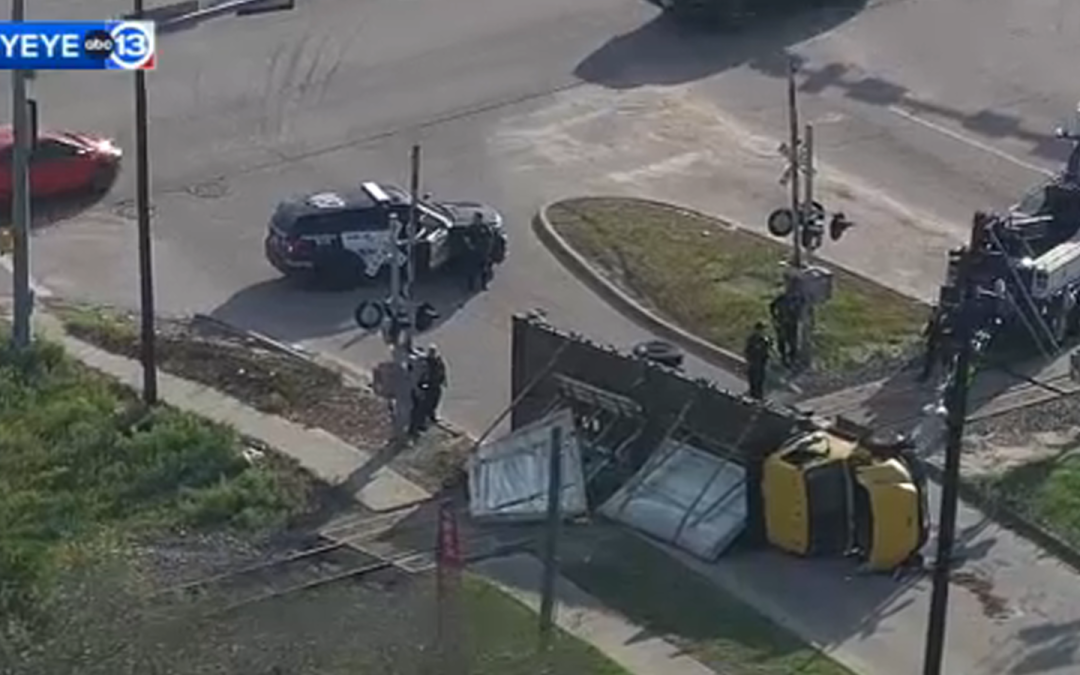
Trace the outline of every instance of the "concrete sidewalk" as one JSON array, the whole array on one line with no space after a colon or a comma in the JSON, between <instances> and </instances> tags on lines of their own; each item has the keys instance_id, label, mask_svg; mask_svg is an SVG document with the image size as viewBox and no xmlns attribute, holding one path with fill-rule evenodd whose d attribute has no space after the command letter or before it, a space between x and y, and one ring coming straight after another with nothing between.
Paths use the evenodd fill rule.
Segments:
<instances>
[{"instance_id":1,"label":"concrete sidewalk","mask_svg":"<svg viewBox=\"0 0 1080 675\"><path fill-rule=\"evenodd\" d=\"M557 604L555 614L556 624L566 632L594 646L627 670L638 675L715 675L714 671L682 653L679 648L663 639L651 635L647 629L633 624L620 615L605 608L603 604L561 576L556 583ZM483 561L470 568L537 613L540 606L539 588L543 569L541 564L534 556L520 554Z\"/></svg>"}]
</instances>

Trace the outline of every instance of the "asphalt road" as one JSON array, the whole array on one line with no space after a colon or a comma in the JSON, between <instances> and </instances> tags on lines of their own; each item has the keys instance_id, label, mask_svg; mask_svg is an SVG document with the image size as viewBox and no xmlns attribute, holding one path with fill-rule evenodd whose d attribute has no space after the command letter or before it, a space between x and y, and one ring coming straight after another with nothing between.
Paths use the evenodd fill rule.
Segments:
<instances>
[{"instance_id":1,"label":"asphalt road","mask_svg":"<svg viewBox=\"0 0 1080 675\"><path fill-rule=\"evenodd\" d=\"M804 58L802 113L816 124L823 196L854 214L861 226L822 254L910 293L929 297L941 278L943 251L964 239L972 209L1004 207L1062 158L1066 149L1048 136L1079 98L1069 65L1080 59L1080 5L1066 0L882 0L855 17L833 14L789 25L775 35L728 38L674 34L648 5L632 0L366 0L308 0L293 14L224 19L162 38L158 71L150 75L158 299L164 312L206 311L369 367L386 353L376 337L362 335L350 325L350 311L361 294L311 294L287 288L261 258L265 222L276 200L288 192L347 185L373 177L406 180L409 145L424 144L424 186L441 196L484 199L505 211L513 240L509 260L487 294L466 299L446 287L432 289L449 317L432 335L449 356L452 385L446 415L476 431L507 401L509 314L542 306L556 323L625 347L645 335L574 281L533 239L527 227L535 209L549 198L596 192L640 194L671 199L760 228L767 212L783 202L775 145L785 134L781 50L792 45ZM994 553L980 563L991 577L1005 577L1022 610L1003 622L979 617L970 602L954 605L954 672L1079 672L1067 627L1076 617L1075 578L996 530L984 529ZM792 571L785 560L741 562L740 582L766 605L820 630L824 641L844 644L883 672L913 672L926 589L876 598L837 587L834 569ZM55 226L41 228L34 242L34 277L55 294L129 306L137 302L131 172L126 172L105 201ZM123 75L42 73L35 85L46 125L112 132L131 150L131 80ZM31 0L30 19L88 18L122 12L124 2ZM841 597L855 606L848 625L828 624L820 609ZM734 379L693 361L689 368L736 387ZM885 652L871 644L890 633L908 636ZM810 584L829 593L807 594L794 584Z\"/></svg>"},{"instance_id":2,"label":"asphalt road","mask_svg":"<svg viewBox=\"0 0 1080 675\"><path fill-rule=\"evenodd\" d=\"M474 0L453 3L420 0L404 3L316 0L293 14L223 20L161 38L159 70L150 75L158 301L163 312L206 312L370 367L387 353L377 336L359 334L350 319L360 293L312 294L283 285L261 257L266 221L276 201L290 192L346 186L370 178L407 181L409 145L420 141L424 150L424 187L440 196L482 199L504 210L512 239L509 259L490 292L469 299L451 284L424 290L445 310L446 320L431 336L449 357L452 384L446 414L474 431L483 428L507 399L509 360L507 334L510 313L542 306L556 322L625 347L648 335L605 305L571 277L533 240L528 224L540 203L573 188L573 175L543 186L491 157L488 137L500 118L536 107L548 93L578 85L572 69L614 31L629 30L652 15L651 8L622 0L597 2L584 9L572 2L539 3ZM131 306L137 300L135 240L131 215L132 175L128 170L107 200L57 228L43 228L34 243L35 278L58 294ZM34 85L43 110L43 125L93 129L115 134L131 149L131 81L123 75L43 73ZM740 388L738 379L690 359L689 370Z\"/></svg>"}]
</instances>

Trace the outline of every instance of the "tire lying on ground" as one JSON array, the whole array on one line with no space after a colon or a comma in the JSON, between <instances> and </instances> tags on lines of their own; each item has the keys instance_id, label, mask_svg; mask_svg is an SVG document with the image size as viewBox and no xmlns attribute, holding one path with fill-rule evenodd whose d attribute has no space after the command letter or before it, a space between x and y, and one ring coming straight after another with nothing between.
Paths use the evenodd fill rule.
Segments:
<instances>
[{"instance_id":1,"label":"tire lying on ground","mask_svg":"<svg viewBox=\"0 0 1080 675\"><path fill-rule=\"evenodd\" d=\"M633 352L634 357L642 358L664 366L678 369L683 366L684 356L680 349L670 343L659 340L651 340L634 345Z\"/></svg>"}]
</instances>

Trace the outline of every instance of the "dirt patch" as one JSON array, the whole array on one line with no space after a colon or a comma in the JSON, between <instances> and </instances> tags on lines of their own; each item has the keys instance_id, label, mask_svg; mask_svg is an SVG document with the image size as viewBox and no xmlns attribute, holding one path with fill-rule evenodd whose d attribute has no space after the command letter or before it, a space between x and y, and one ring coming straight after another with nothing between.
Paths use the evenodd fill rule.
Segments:
<instances>
[{"instance_id":1,"label":"dirt patch","mask_svg":"<svg viewBox=\"0 0 1080 675\"><path fill-rule=\"evenodd\" d=\"M953 583L964 588L973 594L979 602L985 615L992 619L1001 619L1008 618L1011 613L1006 599L994 593L994 586L992 580L969 571L959 571L952 573L950 578Z\"/></svg>"},{"instance_id":2,"label":"dirt patch","mask_svg":"<svg viewBox=\"0 0 1080 675\"><path fill-rule=\"evenodd\" d=\"M344 378L342 373L289 353L269 348L261 341L212 323L176 317L157 320L157 355L160 370L217 389L265 413L277 415L307 427L320 428L373 455L381 457L391 441L391 420L387 403L361 384ZM461 478L460 468L471 447L470 439L441 427L434 427L389 461L388 465L434 493ZM69 334L110 352L133 359L139 358L139 335L136 315L110 308L90 307L51 300L48 309L60 318Z\"/></svg>"}]
</instances>

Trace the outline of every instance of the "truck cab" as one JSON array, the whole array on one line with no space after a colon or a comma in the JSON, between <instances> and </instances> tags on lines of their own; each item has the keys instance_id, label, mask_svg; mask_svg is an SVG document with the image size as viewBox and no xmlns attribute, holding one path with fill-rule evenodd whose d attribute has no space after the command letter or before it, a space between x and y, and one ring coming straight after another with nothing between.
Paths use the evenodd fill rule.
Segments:
<instances>
[{"instance_id":1,"label":"truck cab","mask_svg":"<svg viewBox=\"0 0 1080 675\"><path fill-rule=\"evenodd\" d=\"M817 430L797 436L766 458L762 474L762 495L767 540L776 548L801 556L831 556L857 554L870 569L885 571L895 569L914 557L925 543L929 530L925 483L916 461L897 451L875 451L833 431Z\"/></svg>"}]
</instances>

